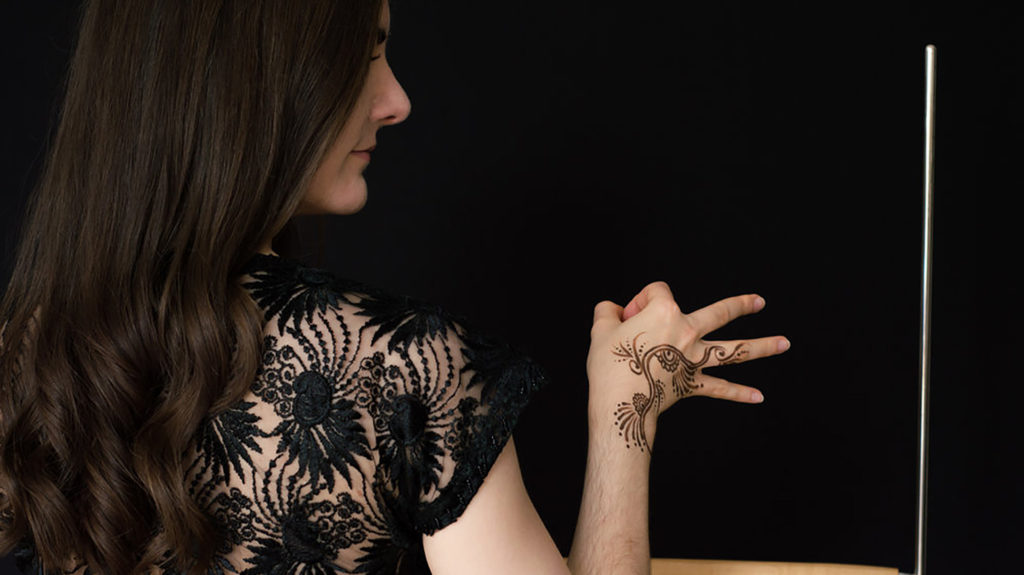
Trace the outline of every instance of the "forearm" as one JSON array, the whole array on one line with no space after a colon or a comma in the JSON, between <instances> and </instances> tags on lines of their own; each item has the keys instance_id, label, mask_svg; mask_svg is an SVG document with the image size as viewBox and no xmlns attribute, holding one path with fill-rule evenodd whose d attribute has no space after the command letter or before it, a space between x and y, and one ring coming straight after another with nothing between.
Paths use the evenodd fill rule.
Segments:
<instances>
[{"instance_id":1,"label":"forearm","mask_svg":"<svg viewBox=\"0 0 1024 575\"><path fill-rule=\"evenodd\" d=\"M590 389L589 416L589 447L582 503L568 565L574 575L649 574L648 502L650 459L658 415L678 400L689 395L702 395L758 404L762 397L758 390L702 374L702 368L741 362L784 352L790 345L784 337L772 337L724 342L704 342L703 337L740 316L760 311L766 302L755 294L727 298L689 314L682 314L666 283L654 281L637 294L624 308L606 299L595 306L587 368Z\"/></svg>"},{"instance_id":2,"label":"forearm","mask_svg":"<svg viewBox=\"0 0 1024 575\"><path fill-rule=\"evenodd\" d=\"M582 502L568 564L573 575L634 574L649 574L650 558L648 528L648 510L650 455L649 449L628 444L615 422L613 405L591 405L590 412L589 443ZM650 416L646 430L648 446L653 444L655 429L654 418Z\"/></svg>"}]
</instances>

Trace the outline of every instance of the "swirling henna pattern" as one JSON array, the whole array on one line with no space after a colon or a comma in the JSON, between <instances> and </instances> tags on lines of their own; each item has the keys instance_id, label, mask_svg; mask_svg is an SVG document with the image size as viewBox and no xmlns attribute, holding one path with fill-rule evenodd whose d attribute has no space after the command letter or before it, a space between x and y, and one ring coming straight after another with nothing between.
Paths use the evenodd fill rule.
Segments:
<instances>
[{"instance_id":1,"label":"swirling henna pattern","mask_svg":"<svg viewBox=\"0 0 1024 575\"><path fill-rule=\"evenodd\" d=\"M644 376L649 386L649 394L635 393L630 400L618 403L615 412L619 435L624 437L628 448L632 445L643 451L650 451L644 423L648 414L653 410L656 418L665 396L665 382L654 375L652 362L656 361L663 371L671 375L671 387L677 398L681 399L694 393L704 385L696 382L697 372L713 358L718 366L741 362L749 353L745 343L738 344L730 351L720 345L707 346L700 360L690 361L677 347L663 343L647 350L645 343L637 343L643 332L628 341L618 345L611 352L623 361L628 361L628 366L633 373Z\"/></svg>"}]
</instances>

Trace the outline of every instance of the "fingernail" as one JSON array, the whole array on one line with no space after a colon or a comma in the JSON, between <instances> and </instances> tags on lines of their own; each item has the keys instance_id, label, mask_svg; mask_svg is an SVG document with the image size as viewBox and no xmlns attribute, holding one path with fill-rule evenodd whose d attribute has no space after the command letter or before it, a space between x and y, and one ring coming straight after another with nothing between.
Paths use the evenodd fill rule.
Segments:
<instances>
[{"instance_id":1,"label":"fingernail","mask_svg":"<svg viewBox=\"0 0 1024 575\"><path fill-rule=\"evenodd\" d=\"M783 352L789 349L791 345L790 341L784 338L778 342L777 346L778 352Z\"/></svg>"},{"instance_id":2,"label":"fingernail","mask_svg":"<svg viewBox=\"0 0 1024 575\"><path fill-rule=\"evenodd\" d=\"M758 296L754 303L754 309L755 311L759 311L764 307L766 303L764 299L765 298Z\"/></svg>"},{"instance_id":3,"label":"fingernail","mask_svg":"<svg viewBox=\"0 0 1024 575\"><path fill-rule=\"evenodd\" d=\"M752 391L750 397L751 397L751 401L755 403L759 403L763 402L763 396L760 392L756 391Z\"/></svg>"}]
</instances>

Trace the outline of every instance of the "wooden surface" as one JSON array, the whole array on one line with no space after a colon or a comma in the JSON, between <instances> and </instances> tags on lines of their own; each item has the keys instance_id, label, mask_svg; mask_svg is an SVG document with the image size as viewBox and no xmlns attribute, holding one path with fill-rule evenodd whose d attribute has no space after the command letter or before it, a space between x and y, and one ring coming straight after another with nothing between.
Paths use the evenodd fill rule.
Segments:
<instances>
[{"instance_id":1,"label":"wooden surface","mask_svg":"<svg viewBox=\"0 0 1024 575\"><path fill-rule=\"evenodd\" d=\"M893 568L814 563L769 562L713 560L662 559L651 559L651 575L898 575L898 570Z\"/></svg>"}]
</instances>

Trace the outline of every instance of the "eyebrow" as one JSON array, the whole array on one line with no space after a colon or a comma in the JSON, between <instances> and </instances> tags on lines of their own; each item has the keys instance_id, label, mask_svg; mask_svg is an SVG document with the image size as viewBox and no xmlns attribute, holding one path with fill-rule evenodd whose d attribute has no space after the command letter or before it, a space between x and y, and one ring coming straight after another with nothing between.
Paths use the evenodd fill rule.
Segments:
<instances>
[{"instance_id":1,"label":"eyebrow","mask_svg":"<svg viewBox=\"0 0 1024 575\"><path fill-rule=\"evenodd\" d=\"M384 43L388 38L390 34L389 30L382 28L378 28L378 35L377 44L379 45Z\"/></svg>"}]
</instances>

